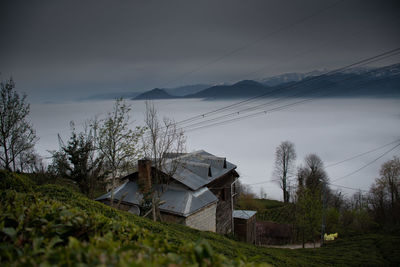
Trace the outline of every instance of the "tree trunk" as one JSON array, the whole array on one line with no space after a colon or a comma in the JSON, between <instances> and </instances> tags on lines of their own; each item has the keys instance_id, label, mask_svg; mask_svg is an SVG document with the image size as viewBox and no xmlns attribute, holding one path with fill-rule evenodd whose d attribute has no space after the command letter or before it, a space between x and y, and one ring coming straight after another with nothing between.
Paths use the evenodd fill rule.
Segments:
<instances>
[{"instance_id":1,"label":"tree trunk","mask_svg":"<svg viewBox=\"0 0 400 267\"><path fill-rule=\"evenodd\" d=\"M152 198L152 213L153 221L156 221L156 210L155 195L153 191Z\"/></svg>"}]
</instances>

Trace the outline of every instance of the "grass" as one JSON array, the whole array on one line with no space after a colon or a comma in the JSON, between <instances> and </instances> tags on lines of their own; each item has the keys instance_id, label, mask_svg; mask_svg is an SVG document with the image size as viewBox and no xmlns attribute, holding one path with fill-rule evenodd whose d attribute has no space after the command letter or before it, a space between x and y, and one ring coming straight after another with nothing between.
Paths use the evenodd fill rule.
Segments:
<instances>
[{"instance_id":1,"label":"grass","mask_svg":"<svg viewBox=\"0 0 400 267\"><path fill-rule=\"evenodd\" d=\"M293 204L286 204L280 201L267 199L242 198L240 198L237 205L237 209L256 210L257 212L257 220L264 221L268 221L280 223L293 223L295 219L294 215L295 213Z\"/></svg>"},{"instance_id":2,"label":"grass","mask_svg":"<svg viewBox=\"0 0 400 267\"><path fill-rule=\"evenodd\" d=\"M2 265L60 265L71 266L80 263L89 265L152 266L164 265L221 266L239 266L263 264L270 264L276 266L398 266L400 262L400 236L366 235L338 240L327 244L324 248L294 250L259 247L233 240L224 236L209 232L201 232L178 224L155 222L112 208L91 200L73 190L56 185L35 186L22 175L0 173L1 198L0 209L0 261ZM264 205L271 205L275 203L263 201Z\"/></svg>"}]
</instances>

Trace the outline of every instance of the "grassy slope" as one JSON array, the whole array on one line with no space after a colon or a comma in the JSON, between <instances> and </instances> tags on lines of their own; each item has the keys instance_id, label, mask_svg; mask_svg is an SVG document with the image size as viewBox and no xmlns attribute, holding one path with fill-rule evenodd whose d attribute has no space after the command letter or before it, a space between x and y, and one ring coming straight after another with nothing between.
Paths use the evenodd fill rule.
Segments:
<instances>
[{"instance_id":1,"label":"grassy slope","mask_svg":"<svg viewBox=\"0 0 400 267\"><path fill-rule=\"evenodd\" d=\"M2 191L2 216L0 222L0 229L4 229L0 236L2 252L0 260L17 259L16 263L21 263L21 258L7 258L4 248L21 241L11 239L10 235L5 234L4 228L10 219L4 216L7 205L13 198L13 204L17 210L29 205L29 198L39 199L40 205L48 205L55 212L32 214L28 221L50 217L53 221L58 219L60 206L66 206L72 213L71 218L77 217L90 222L88 229L97 229L86 232L83 238L75 232L82 227L78 224L75 230L71 234L61 237L63 241L55 245L50 254L45 257L41 254L36 263L43 261L59 260L59 254L66 254L71 257L63 260L83 261L103 259L109 263L114 261L123 262L132 258L136 260L144 258L141 264L152 265L175 263L183 265L200 263L204 265L243 264L247 262L264 262L279 266L295 266L346 265L363 266L390 265L397 266L400 262L400 238L375 235L357 237L350 239L336 241L323 248L316 249L298 250L278 249L258 247L232 240L223 236L208 232L202 232L179 225L173 224L153 222L125 212L115 210L100 203L90 200L78 193L63 188L59 186L49 185L36 187L33 193L22 185L9 187L4 175L0 175L0 183ZM35 242L26 242L26 253L31 253L31 247L35 247ZM198 242L205 239L215 253L209 253L206 245ZM9 188L27 193L15 197ZM133 235L126 229L134 229L134 236L141 236L134 241L128 239ZM21 225L13 227L22 233L26 235L26 229L21 229ZM46 247L55 236L48 236ZM104 244L115 244L112 249ZM117 259L110 256L116 254L121 256ZM20 198L27 198L27 201L16 201ZM115 225L121 225L125 226L114 229ZM103 229L98 225L108 225ZM113 238L108 236L111 230ZM81 254L82 249L87 252ZM219 254L227 256L221 258ZM189 241L197 242L197 245ZM8 209L10 213L10 204Z\"/></svg>"},{"instance_id":2,"label":"grassy slope","mask_svg":"<svg viewBox=\"0 0 400 267\"><path fill-rule=\"evenodd\" d=\"M257 212L257 220L264 221L269 221L281 223L293 223L294 217L294 206L291 204L286 204L280 201L267 199L258 199L246 198L244 199L239 199L238 204L237 203L239 209L256 210Z\"/></svg>"}]
</instances>

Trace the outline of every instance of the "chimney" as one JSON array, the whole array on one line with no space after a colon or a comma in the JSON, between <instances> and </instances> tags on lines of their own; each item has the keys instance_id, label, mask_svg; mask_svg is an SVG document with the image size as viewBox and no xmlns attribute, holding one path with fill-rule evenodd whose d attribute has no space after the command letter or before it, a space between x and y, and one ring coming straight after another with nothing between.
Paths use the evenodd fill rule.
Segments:
<instances>
[{"instance_id":1,"label":"chimney","mask_svg":"<svg viewBox=\"0 0 400 267\"><path fill-rule=\"evenodd\" d=\"M224 158L223 167L224 168L226 169L227 167L226 158Z\"/></svg>"},{"instance_id":2,"label":"chimney","mask_svg":"<svg viewBox=\"0 0 400 267\"><path fill-rule=\"evenodd\" d=\"M138 183L139 189L141 193L147 193L151 191L151 185L152 187L151 178L151 161L146 159L141 159L143 160L138 160Z\"/></svg>"}]
</instances>

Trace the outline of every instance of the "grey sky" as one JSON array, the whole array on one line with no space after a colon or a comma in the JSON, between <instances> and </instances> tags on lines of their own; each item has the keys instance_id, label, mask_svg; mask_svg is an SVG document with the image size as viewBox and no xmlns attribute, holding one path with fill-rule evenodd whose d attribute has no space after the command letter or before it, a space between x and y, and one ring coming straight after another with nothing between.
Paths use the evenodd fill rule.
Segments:
<instances>
[{"instance_id":1,"label":"grey sky","mask_svg":"<svg viewBox=\"0 0 400 267\"><path fill-rule=\"evenodd\" d=\"M0 8L2 12L0 19L0 30L2 38L0 49L0 64L1 80L13 75L19 90L25 91L31 99L43 101L58 98L72 99L99 93L118 91L140 91L163 86L172 87L186 84L231 82L251 78L259 78L287 72L302 72L325 68L332 69L400 46L400 8L396 1L342 1L322 12L317 11L332 5L338 1L280 1L213 1L2 1ZM215 63L200 67L244 45L245 48ZM309 19L299 23L293 23L311 15ZM270 36L259 42L253 42L265 36ZM282 28L277 34L268 35ZM199 70L185 75L195 69Z\"/></svg>"}]
</instances>

